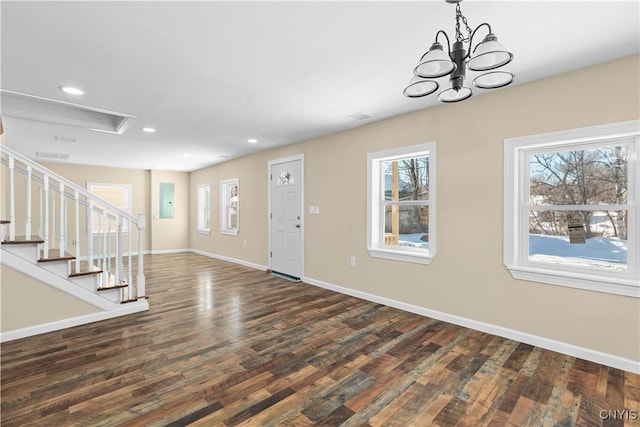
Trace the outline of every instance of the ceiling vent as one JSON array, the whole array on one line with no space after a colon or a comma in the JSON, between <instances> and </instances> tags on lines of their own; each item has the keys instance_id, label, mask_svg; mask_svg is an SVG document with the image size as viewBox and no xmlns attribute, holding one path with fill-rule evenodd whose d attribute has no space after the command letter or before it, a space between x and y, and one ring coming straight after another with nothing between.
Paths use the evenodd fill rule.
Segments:
<instances>
[{"instance_id":1,"label":"ceiling vent","mask_svg":"<svg viewBox=\"0 0 640 427\"><path fill-rule=\"evenodd\" d=\"M1 90L3 115L16 118L82 128L114 134L122 134L136 116L55 100L6 90Z\"/></svg>"},{"instance_id":2,"label":"ceiling vent","mask_svg":"<svg viewBox=\"0 0 640 427\"><path fill-rule=\"evenodd\" d=\"M358 112L350 115L346 117L349 118L351 118L357 120L365 120L371 118L371 116L367 114L362 112Z\"/></svg>"},{"instance_id":3,"label":"ceiling vent","mask_svg":"<svg viewBox=\"0 0 640 427\"><path fill-rule=\"evenodd\" d=\"M68 160L70 156L70 154L59 153L45 152L36 152L36 156L39 158L43 159L56 160Z\"/></svg>"}]
</instances>

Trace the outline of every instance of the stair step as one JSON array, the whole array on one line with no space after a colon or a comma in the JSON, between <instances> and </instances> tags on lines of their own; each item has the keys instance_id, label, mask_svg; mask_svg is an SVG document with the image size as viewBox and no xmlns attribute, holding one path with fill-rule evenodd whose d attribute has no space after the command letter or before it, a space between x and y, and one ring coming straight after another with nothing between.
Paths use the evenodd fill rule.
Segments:
<instances>
[{"instance_id":1,"label":"stair step","mask_svg":"<svg viewBox=\"0 0 640 427\"><path fill-rule=\"evenodd\" d=\"M16 235L15 240L6 240L2 241L2 244L12 244L10 245L19 244L39 244L44 243L44 240L39 237L32 237L31 239L27 240L25 236L17 236Z\"/></svg>"},{"instance_id":2,"label":"stair step","mask_svg":"<svg viewBox=\"0 0 640 427\"><path fill-rule=\"evenodd\" d=\"M128 286L128 284L124 283L119 285L114 285L103 287L99 287L98 286L97 291L103 291L107 290L118 289L127 288Z\"/></svg>"},{"instance_id":3,"label":"stair step","mask_svg":"<svg viewBox=\"0 0 640 427\"><path fill-rule=\"evenodd\" d=\"M69 275L70 278L75 277L91 275L95 275L99 274L103 272L103 270L90 264L86 261L71 261L70 264L71 273ZM79 272L76 272L76 267L75 263L79 262L80 264Z\"/></svg>"},{"instance_id":4,"label":"stair step","mask_svg":"<svg viewBox=\"0 0 640 427\"><path fill-rule=\"evenodd\" d=\"M61 257L59 249L49 249L47 257L44 257L44 251L40 251L40 257L37 262L44 262L63 261L74 260L75 256L66 252Z\"/></svg>"},{"instance_id":5,"label":"stair step","mask_svg":"<svg viewBox=\"0 0 640 427\"><path fill-rule=\"evenodd\" d=\"M125 300L120 302L122 304L130 303L132 302L136 302L140 300L146 300L150 298L147 296L140 296L140 297L132 299Z\"/></svg>"},{"instance_id":6,"label":"stair step","mask_svg":"<svg viewBox=\"0 0 640 427\"><path fill-rule=\"evenodd\" d=\"M10 224L10 221L8 220L0 220L0 224L4 225L5 224Z\"/></svg>"}]
</instances>

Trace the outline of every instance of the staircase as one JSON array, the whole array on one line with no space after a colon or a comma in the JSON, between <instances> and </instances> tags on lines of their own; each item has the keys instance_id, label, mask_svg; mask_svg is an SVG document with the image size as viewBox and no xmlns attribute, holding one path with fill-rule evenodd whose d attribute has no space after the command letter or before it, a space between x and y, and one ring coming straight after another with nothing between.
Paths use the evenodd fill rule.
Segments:
<instances>
[{"instance_id":1,"label":"staircase","mask_svg":"<svg viewBox=\"0 0 640 427\"><path fill-rule=\"evenodd\" d=\"M21 273L92 305L96 310L94 314L74 318L0 333L1 342L71 326L148 310L149 306L146 295L143 257L138 255L144 254L144 236L145 220L142 214L134 217L75 184L5 146L0 145L1 187L0 263ZM2 301L6 305L12 301Z\"/></svg>"}]
</instances>

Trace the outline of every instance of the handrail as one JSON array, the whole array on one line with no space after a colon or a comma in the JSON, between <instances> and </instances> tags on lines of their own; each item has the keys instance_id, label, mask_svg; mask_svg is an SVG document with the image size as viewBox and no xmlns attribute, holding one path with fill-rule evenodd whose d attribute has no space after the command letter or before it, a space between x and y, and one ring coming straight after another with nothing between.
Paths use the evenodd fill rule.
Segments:
<instances>
[{"instance_id":1,"label":"handrail","mask_svg":"<svg viewBox=\"0 0 640 427\"><path fill-rule=\"evenodd\" d=\"M134 216L10 148L0 144L0 165L6 165L9 170L9 179L10 199L8 205L10 210L9 241L15 241L15 173L25 178L24 218L25 236L27 240L31 239L33 218L32 211L32 199L39 208L38 234L43 233L43 258L48 259L51 242L55 242L55 228L58 222L59 229L58 234L60 258L64 258L64 252L72 239L75 250L75 273L80 273L80 260L85 255L90 267L97 267L105 273L101 275L102 283L99 287L108 287L107 278L112 272L115 280L114 285L127 284L126 296L121 292L121 302L127 302L145 298L144 253L144 239L145 219L143 214ZM137 228L137 265L138 269L134 285L132 259L134 251L132 239L133 227ZM86 222L86 231L80 232L81 206ZM40 197L33 200L33 183L40 189ZM128 251L127 272L124 263L124 248ZM80 242L86 240L86 250L81 252ZM94 216L99 219L97 231L92 220ZM97 239L98 246L94 247L94 239ZM55 201L59 200L58 210ZM50 235L49 224L53 230ZM74 207L67 208L67 203ZM127 232L123 231L127 224Z\"/></svg>"},{"instance_id":2,"label":"handrail","mask_svg":"<svg viewBox=\"0 0 640 427\"><path fill-rule=\"evenodd\" d=\"M135 223L138 220L119 208L116 207L100 197L92 193L88 193L91 197L84 197L87 199L97 199L103 207L101 208L92 205L92 211L103 213L104 209L111 220L115 220L116 216L109 213L109 211L117 210L121 216L130 216L129 220ZM65 184L64 196L69 199L73 199L75 197L75 193L67 190L67 188L71 186L66 184L69 181L65 180ZM45 175L42 176L38 175L32 175L32 179L40 184L44 187L45 183L43 178ZM14 169L19 171L23 175L27 176L27 169L15 164ZM59 186L49 182L49 189L58 192L60 191ZM79 203L88 208L91 205L84 199L80 199ZM3 164L7 165L7 161L4 159L0 160ZM47 171L49 170L45 168L41 168Z\"/></svg>"},{"instance_id":3,"label":"handrail","mask_svg":"<svg viewBox=\"0 0 640 427\"><path fill-rule=\"evenodd\" d=\"M38 170L40 173L48 175L59 182L64 183L65 187L69 187L88 198L99 199L102 205L107 207L112 210L123 212L120 214L135 224L137 222L137 218L129 213L123 211L119 208L90 192L78 185L56 173L42 166L30 159L4 145L0 145L0 151L16 159L18 159L23 163L32 165L33 170Z\"/></svg>"}]
</instances>

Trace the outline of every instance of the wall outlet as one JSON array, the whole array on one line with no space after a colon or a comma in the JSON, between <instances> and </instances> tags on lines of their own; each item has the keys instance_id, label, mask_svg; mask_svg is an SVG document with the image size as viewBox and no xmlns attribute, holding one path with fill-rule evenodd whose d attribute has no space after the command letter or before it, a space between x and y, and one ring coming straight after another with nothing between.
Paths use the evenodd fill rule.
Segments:
<instances>
[{"instance_id":1,"label":"wall outlet","mask_svg":"<svg viewBox=\"0 0 640 427\"><path fill-rule=\"evenodd\" d=\"M355 256L351 256L350 259L350 263L351 267L356 267L357 263L356 262L356 258Z\"/></svg>"}]
</instances>

